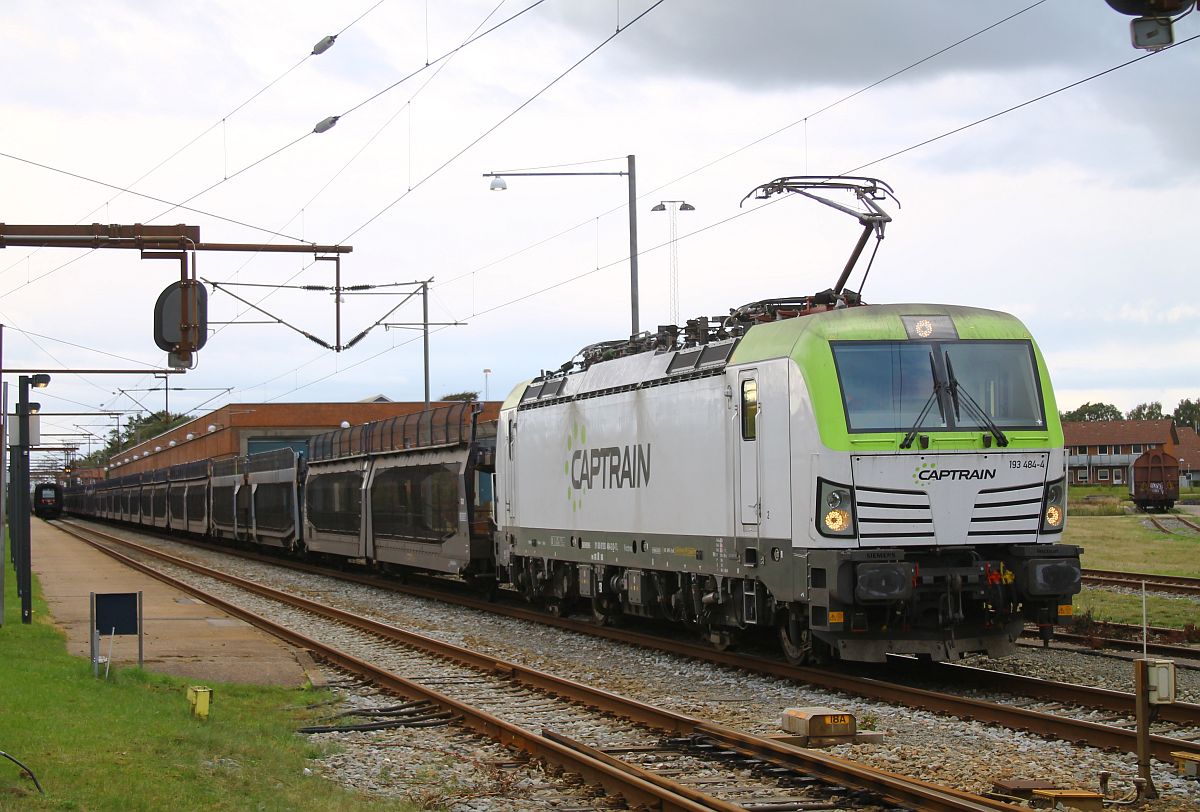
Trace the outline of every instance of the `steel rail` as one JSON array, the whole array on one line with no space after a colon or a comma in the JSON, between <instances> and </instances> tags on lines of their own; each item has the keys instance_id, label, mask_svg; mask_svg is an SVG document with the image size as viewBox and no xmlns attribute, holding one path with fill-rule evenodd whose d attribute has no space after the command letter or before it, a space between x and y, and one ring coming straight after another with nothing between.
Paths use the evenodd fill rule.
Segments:
<instances>
[{"instance_id":1,"label":"steel rail","mask_svg":"<svg viewBox=\"0 0 1200 812\"><path fill-rule=\"evenodd\" d=\"M89 528L81 532L64 522L58 523L68 533L128 565L214 605L294 645L317 652L320 657L411 699L425 699L461 717L463 724L494 739L553 762L636 803L653 803L657 809L686 811L713 810L732 812L743 808L704 794L703 804L688 797L688 788L660 776L660 784L651 783L639 775L613 766L581 750L521 728L294 631L161 572L83 535L88 532L178 567L237 586L252 593L481 670L503 674L515 682L567 698L642 724L686 736L698 735L720 740L756 758L790 766L828 782L867 791L913 809L980 812L1012 809L1005 803L862 765L846 759L765 739L633 700L522 665L509 662L302 598Z\"/></svg>"},{"instance_id":2,"label":"steel rail","mask_svg":"<svg viewBox=\"0 0 1200 812\"><path fill-rule=\"evenodd\" d=\"M1109 622L1105 622L1105 627L1120 631L1126 631L1138 637L1120 638L1085 633L1055 632L1055 639L1089 649L1111 649L1130 652L1143 652L1143 643L1140 638L1141 627ZM1200 647L1149 641L1144 647L1148 654L1194 661L1200 660ZM1151 628L1150 633L1155 634L1171 633L1182 634L1182 630L1166 630L1159 628Z\"/></svg>"},{"instance_id":3,"label":"steel rail","mask_svg":"<svg viewBox=\"0 0 1200 812\"><path fill-rule=\"evenodd\" d=\"M1083 583L1126 587L1137 589L1144 583L1147 590L1192 596L1200 596L1200 578L1143 573L1087 569L1082 572Z\"/></svg>"},{"instance_id":4,"label":"steel rail","mask_svg":"<svg viewBox=\"0 0 1200 812\"><path fill-rule=\"evenodd\" d=\"M1172 516L1172 518L1189 528L1196 531L1200 532L1200 526L1185 518L1177 514Z\"/></svg>"},{"instance_id":5,"label":"steel rail","mask_svg":"<svg viewBox=\"0 0 1200 812\"><path fill-rule=\"evenodd\" d=\"M1061 702L1132 715L1134 711L1134 697L1132 693L1097 687L1060 682L959 664L939 663L914 663L913 668L917 673L948 682L965 683L984 688L1052 702ZM1200 704L1179 702L1158 707L1157 720L1200 728Z\"/></svg>"},{"instance_id":6,"label":"steel rail","mask_svg":"<svg viewBox=\"0 0 1200 812\"><path fill-rule=\"evenodd\" d=\"M451 599L457 604L478 610L565 629L585 634L776 677L866 698L1029 731L1041 735L1109 750L1136 753L1136 731L1116 726L1081 720L903 685L872 677L854 676L841 671L793 665L764 657L716 650L706 645L550 615L536 610L498 604L481 599L457 594ZM286 566L433 600L448 601L447 591L408 583L402 585L381 578L343 572L332 573L328 570L308 563L287 561ZM1154 756L1172 762L1170 753L1180 751L1200 754L1200 743L1154 735L1151 740ZM280 558L230 549L217 545L203 544L207 548L280 565ZM1128 708L1133 708L1132 694L1128 694ZM1199 649L1192 652L1192 656L1200 656Z\"/></svg>"},{"instance_id":7,"label":"steel rail","mask_svg":"<svg viewBox=\"0 0 1200 812\"><path fill-rule=\"evenodd\" d=\"M1153 516L1147 515L1146 517L1154 527L1164 534L1174 535L1173 531L1167 528L1163 523Z\"/></svg>"}]
</instances>

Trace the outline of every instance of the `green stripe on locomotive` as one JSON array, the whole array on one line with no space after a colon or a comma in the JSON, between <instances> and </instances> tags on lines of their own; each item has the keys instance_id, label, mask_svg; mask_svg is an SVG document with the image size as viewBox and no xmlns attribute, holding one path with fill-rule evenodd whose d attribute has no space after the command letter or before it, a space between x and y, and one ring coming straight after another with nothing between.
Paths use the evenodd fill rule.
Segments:
<instances>
[{"instance_id":1,"label":"green stripe on locomotive","mask_svg":"<svg viewBox=\"0 0 1200 812\"><path fill-rule=\"evenodd\" d=\"M886 444L895 449L905 434L900 432L849 433L830 341L855 340L908 341L902 316L949 316L961 340L1029 340L1033 346L1046 421L1046 429L1037 431L1008 430L1009 449L1063 447L1063 434L1053 391L1042 353L1026 327L1014 316L997 311L951 305L899 304L856 307L757 325L750 329L735 350L729 365L745 365L776 358L791 358L798 365L808 388L822 442L828 449L840 451L863 451L867 442L877 451ZM977 430L939 432L939 449L982 447L981 432Z\"/></svg>"}]
</instances>

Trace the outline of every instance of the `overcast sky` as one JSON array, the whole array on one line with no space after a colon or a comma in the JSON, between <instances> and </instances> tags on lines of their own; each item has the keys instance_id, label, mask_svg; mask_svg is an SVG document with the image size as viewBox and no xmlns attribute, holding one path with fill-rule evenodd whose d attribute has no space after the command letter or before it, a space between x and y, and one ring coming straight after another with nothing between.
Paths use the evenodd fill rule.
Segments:
<instances>
[{"instance_id":1,"label":"overcast sky","mask_svg":"<svg viewBox=\"0 0 1200 812\"><path fill-rule=\"evenodd\" d=\"M1062 409L1101 399L1121 407L1200 396L1200 333L1193 191L1200 168L1199 131L1200 14L1175 24L1178 46L1136 62L1125 18L1099 0L848 2L673 0L348 0L344 2L108 2L103 5L9 0L0 29L0 71L6 87L0 123L0 223L192 223L207 242L347 244L342 284L387 286L431 278L430 320L460 324L433 328L431 396L485 388L493 399L543 369L557 368L585 344L627 334L629 323L627 184L623 177L511 178L506 192L490 192L484 172L595 161L573 171L622 171L627 153L637 155L642 329L669 322L669 214L650 211L661 200L687 200L696 210L677 215L681 318L718 313L759 298L815 292L833 284L859 232L853 219L803 199L738 204L752 187L782 175L855 173L880 177L900 198L863 295L871 302L944 302L1008 310L1028 324L1046 356ZM228 402L355 400L380 393L405 401L423 397L420 333L381 325L348 352L331 353L274 319L335 343L334 303L329 293L243 286L209 290L211 335L195 369L172 380L171 411L207 410ZM140 260L137 252L10 248L0 251L0 314L5 368L161 367L166 357L152 342L152 307L178 266ZM331 285L334 265L303 254L202 253L197 268L206 280L258 285ZM46 411L164 406L152 376L61 376L39 397ZM342 306L342 341L371 326L402 300L394 295L356 295ZM392 324L421 321L416 298L387 318ZM97 434L112 420L47 417ZM438 58L532 5L536 6L447 58ZM327 34L340 34L324 55L306 56ZM341 114L333 130L312 135L317 121ZM241 305L230 293L258 303L270 316Z\"/></svg>"}]
</instances>

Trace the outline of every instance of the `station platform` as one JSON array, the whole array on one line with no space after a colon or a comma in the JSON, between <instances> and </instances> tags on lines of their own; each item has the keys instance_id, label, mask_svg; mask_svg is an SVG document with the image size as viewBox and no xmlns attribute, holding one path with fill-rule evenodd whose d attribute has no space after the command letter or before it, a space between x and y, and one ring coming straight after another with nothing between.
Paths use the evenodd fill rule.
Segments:
<instances>
[{"instance_id":1,"label":"station platform","mask_svg":"<svg viewBox=\"0 0 1200 812\"><path fill-rule=\"evenodd\" d=\"M89 658L89 594L143 592L144 668L201 682L227 682L290 686L300 686L321 680L308 655L242 621L121 563L36 517L31 517L31 567L39 580L53 623L66 634L68 653L85 659ZM112 667L137 666L137 640L135 636L101 637L101 655L109 656L110 640ZM18 600L14 594L6 596L6 601Z\"/></svg>"}]
</instances>

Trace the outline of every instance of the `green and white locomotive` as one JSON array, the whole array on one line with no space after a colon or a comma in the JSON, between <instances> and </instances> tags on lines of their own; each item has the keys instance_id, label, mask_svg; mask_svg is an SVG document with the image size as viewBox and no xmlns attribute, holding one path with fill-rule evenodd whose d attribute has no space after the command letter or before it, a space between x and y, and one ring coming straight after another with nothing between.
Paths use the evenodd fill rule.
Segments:
<instances>
[{"instance_id":1,"label":"green and white locomotive","mask_svg":"<svg viewBox=\"0 0 1200 812\"><path fill-rule=\"evenodd\" d=\"M697 319L649 337L591 346L563 369L518 386L501 407L496 450L496 561L498 573L530 598L562 610L587 602L599 618L656 617L687 624L724 646L748 629L775 629L794 663L829 658L880 662L891 652L948 660L976 652L1007 654L1028 621L1047 633L1070 608L1080 583L1079 548L1060 543L1066 517L1064 437L1044 360L1027 329L1013 316L991 310L932 304L865 305L842 286L870 231L882 234L876 182L853 186L867 206L864 235L836 288L814 296L756 302L719 319ZM781 179L761 188L770 193L814 188L791 188Z\"/></svg>"}]
</instances>

